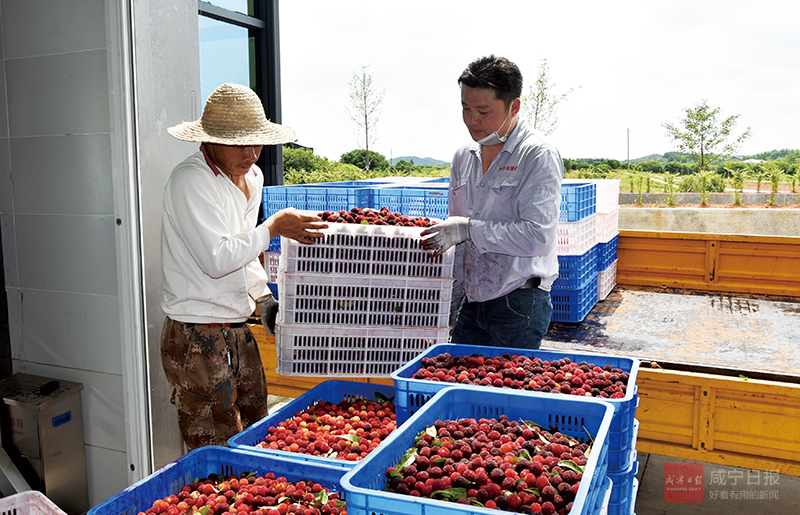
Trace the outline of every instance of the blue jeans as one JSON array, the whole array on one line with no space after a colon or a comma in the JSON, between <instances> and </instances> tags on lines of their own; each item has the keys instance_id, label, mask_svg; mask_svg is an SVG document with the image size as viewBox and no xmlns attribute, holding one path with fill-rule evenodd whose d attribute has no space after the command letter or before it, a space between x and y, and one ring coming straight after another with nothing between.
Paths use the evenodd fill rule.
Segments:
<instances>
[{"instance_id":1,"label":"blue jeans","mask_svg":"<svg viewBox=\"0 0 800 515\"><path fill-rule=\"evenodd\" d=\"M451 343L532 349L539 349L543 338L548 329L552 313L552 305L549 292L538 288L515 290L499 298L483 302L467 302L461 306L452 334Z\"/></svg>"}]
</instances>

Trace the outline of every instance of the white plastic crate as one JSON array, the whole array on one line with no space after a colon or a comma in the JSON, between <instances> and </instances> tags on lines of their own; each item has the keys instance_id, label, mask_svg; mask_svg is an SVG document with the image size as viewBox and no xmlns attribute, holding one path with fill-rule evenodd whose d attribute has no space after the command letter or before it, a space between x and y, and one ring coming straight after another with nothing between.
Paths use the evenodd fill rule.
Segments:
<instances>
[{"instance_id":1,"label":"white plastic crate","mask_svg":"<svg viewBox=\"0 0 800 515\"><path fill-rule=\"evenodd\" d=\"M618 224L619 220L619 207L618 207L611 211L597 214L597 243L604 243L608 242L616 236L619 232Z\"/></svg>"},{"instance_id":2,"label":"white plastic crate","mask_svg":"<svg viewBox=\"0 0 800 515\"><path fill-rule=\"evenodd\" d=\"M442 328L448 326L454 279L407 277L380 277L345 276L326 274L292 273L280 271L278 275L278 287L280 302L278 320L285 324L314 324Z\"/></svg>"},{"instance_id":3,"label":"white plastic crate","mask_svg":"<svg viewBox=\"0 0 800 515\"><path fill-rule=\"evenodd\" d=\"M581 255L585 253L597 243L597 215L595 214L576 222L559 222L557 227L558 241L558 255L564 256L571 255Z\"/></svg>"},{"instance_id":4,"label":"white plastic crate","mask_svg":"<svg viewBox=\"0 0 800 515\"><path fill-rule=\"evenodd\" d=\"M421 233L424 228L336 223L329 223L327 229L323 229L324 236L311 244L304 244L282 237L280 268L288 273L306 272L327 274L367 276L381 275L386 276L453 278L454 246L447 250L443 255L435 257L421 247Z\"/></svg>"},{"instance_id":5,"label":"white plastic crate","mask_svg":"<svg viewBox=\"0 0 800 515\"><path fill-rule=\"evenodd\" d=\"M278 272L280 259L280 252L264 252L263 260L265 269L267 274L269 278L268 283L276 283L277 281Z\"/></svg>"},{"instance_id":6,"label":"white plastic crate","mask_svg":"<svg viewBox=\"0 0 800 515\"><path fill-rule=\"evenodd\" d=\"M326 377L390 377L391 372L401 367L432 345L448 342L450 328L415 328L357 327L351 326L289 325L278 322L276 326L277 374L287 376Z\"/></svg>"},{"instance_id":7,"label":"white plastic crate","mask_svg":"<svg viewBox=\"0 0 800 515\"><path fill-rule=\"evenodd\" d=\"M596 185L596 213L607 213L612 211L619 206L619 199L620 179L564 179L562 183L592 183Z\"/></svg>"},{"instance_id":8,"label":"white plastic crate","mask_svg":"<svg viewBox=\"0 0 800 515\"><path fill-rule=\"evenodd\" d=\"M598 301L603 301L609 294L616 284L616 276L618 260L615 260L607 269L598 273L597 282L598 280Z\"/></svg>"},{"instance_id":9,"label":"white plastic crate","mask_svg":"<svg viewBox=\"0 0 800 515\"><path fill-rule=\"evenodd\" d=\"M0 515L67 515L58 506L41 492L34 490L30 490L11 495L0 499Z\"/></svg>"}]
</instances>

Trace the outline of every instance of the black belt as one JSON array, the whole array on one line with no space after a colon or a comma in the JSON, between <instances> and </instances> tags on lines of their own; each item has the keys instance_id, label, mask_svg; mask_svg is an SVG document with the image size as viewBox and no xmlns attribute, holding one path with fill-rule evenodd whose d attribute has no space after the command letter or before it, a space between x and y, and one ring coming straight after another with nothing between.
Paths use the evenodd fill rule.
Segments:
<instances>
[{"instance_id":1,"label":"black belt","mask_svg":"<svg viewBox=\"0 0 800 515\"><path fill-rule=\"evenodd\" d=\"M230 328L241 328L245 326L245 322L239 322L237 323L188 323L185 325L203 325L219 327Z\"/></svg>"},{"instance_id":2,"label":"black belt","mask_svg":"<svg viewBox=\"0 0 800 515\"><path fill-rule=\"evenodd\" d=\"M521 286L517 289L525 290L523 289L529 289L536 288L540 285L541 281L541 277L531 277Z\"/></svg>"}]
</instances>

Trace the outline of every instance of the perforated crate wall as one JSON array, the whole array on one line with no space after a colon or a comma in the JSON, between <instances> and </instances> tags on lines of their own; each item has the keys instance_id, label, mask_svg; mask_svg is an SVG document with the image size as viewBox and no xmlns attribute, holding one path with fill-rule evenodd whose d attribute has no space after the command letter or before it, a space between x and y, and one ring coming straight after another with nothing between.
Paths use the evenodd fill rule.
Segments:
<instances>
[{"instance_id":1,"label":"perforated crate wall","mask_svg":"<svg viewBox=\"0 0 800 515\"><path fill-rule=\"evenodd\" d=\"M0 515L67 515L56 504L41 492L34 490L29 490L9 495L0 499Z\"/></svg>"},{"instance_id":2,"label":"perforated crate wall","mask_svg":"<svg viewBox=\"0 0 800 515\"><path fill-rule=\"evenodd\" d=\"M583 288L590 281L596 278L598 268L596 246L584 253L578 256L558 256L559 268L559 276L553 283L552 288L557 289L576 289Z\"/></svg>"},{"instance_id":3,"label":"perforated crate wall","mask_svg":"<svg viewBox=\"0 0 800 515\"><path fill-rule=\"evenodd\" d=\"M596 187L596 213L606 213L612 211L619 206L619 192L621 179L564 179L561 185L568 184L593 183Z\"/></svg>"},{"instance_id":4,"label":"perforated crate wall","mask_svg":"<svg viewBox=\"0 0 800 515\"><path fill-rule=\"evenodd\" d=\"M284 324L314 324L442 328L448 326L454 279L428 278L343 276L330 274L288 273L281 271L278 275L279 295L281 300L278 318Z\"/></svg>"},{"instance_id":5,"label":"perforated crate wall","mask_svg":"<svg viewBox=\"0 0 800 515\"><path fill-rule=\"evenodd\" d=\"M597 270L605 270L612 263L617 260L618 248L618 241L619 237L615 236L610 241L603 243L598 243L595 248L598 256L597 263Z\"/></svg>"},{"instance_id":6,"label":"perforated crate wall","mask_svg":"<svg viewBox=\"0 0 800 515\"><path fill-rule=\"evenodd\" d=\"M277 283L277 279L280 259L280 252L264 252L263 259L265 270L269 279L268 280L269 283Z\"/></svg>"},{"instance_id":7,"label":"perforated crate wall","mask_svg":"<svg viewBox=\"0 0 800 515\"><path fill-rule=\"evenodd\" d=\"M277 373L284 376L331 377L389 377L392 371L402 366L433 344L446 342L449 337L449 328L392 328L347 326L293 325L276 323Z\"/></svg>"},{"instance_id":8,"label":"perforated crate wall","mask_svg":"<svg viewBox=\"0 0 800 515\"><path fill-rule=\"evenodd\" d=\"M433 184L429 185L418 185L421 187L397 186L378 187L372 191L374 208L379 209L384 206L395 212L399 212L406 216L429 217L444 219L449 215L448 183Z\"/></svg>"},{"instance_id":9,"label":"perforated crate wall","mask_svg":"<svg viewBox=\"0 0 800 515\"><path fill-rule=\"evenodd\" d=\"M581 322L597 303L598 289L598 284L596 279L588 282L585 287L578 289L551 289L551 301L553 308L551 319L553 321L574 323Z\"/></svg>"},{"instance_id":10,"label":"perforated crate wall","mask_svg":"<svg viewBox=\"0 0 800 515\"><path fill-rule=\"evenodd\" d=\"M599 272L598 275L598 301L603 301L613 289L616 284L617 262L616 259L607 269Z\"/></svg>"},{"instance_id":11,"label":"perforated crate wall","mask_svg":"<svg viewBox=\"0 0 800 515\"><path fill-rule=\"evenodd\" d=\"M324 236L311 244L304 244L282 237L282 248L281 269L290 273L307 272L325 274L368 276L380 275L385 276L446 278L453 278L454 246L440 256L433 256L420 245L422 228L410 227L331 223L323 230Z\"/></svg>"},{"instance_id":12,"label":"perforated crate wall","mask_svg":"<svg viewBox=\"0 0 800 515\"><path fill-rule=\"evenodd\" d=\"M192 450L117 494L90 509L86 515L130 515L143 512L150 508L155 500L179 493L184 486L188 486L199 479L208 477L212 474L225 476L247 474L264 475L270 473L294 482L311 480L341 495L342 499L346 501L346 495L341 486L341 478L348 470L323 463L309 463L243 449L235 449L211 445Z\"/></svg>"},{"instance_id":13,"label":"perforated crate wall","mask_svg":"<svg viewBox=\"0 0 800 515\"><path fill-rule=\"evenodd\" d=\"M597 241L596 223L597 219L596 215L592 215L587 218L576 222L559 222L557 227L558 247L557 253L561 256L568 255L582 255L594 246Z\"/></svg>"},{"instance_id":14,"label":"perforated crate wall","mask_svg":"<svg viewBox=\"0 0 800 515\"><path fill-rule=\"evenodd\" d=\"M618 225L619 221L619 206L612 211L604 213L597 213L597 243L604 243L609 241L620 233Z\"/></svg>"},{"instance_id":15,"label":"perforated crate wall","mask_svg":"<svg viewBox=\"0 0 800 515\"><path fill-rule=\"evenodd\" d=\"M292 207L296 209L319 212L327 210L348 210L354 207L366 208L372 206L372 191L376 184L364 183L358 184L362 181L351 181L351 183L326 183L286 186L272 186L264 187L262 191L263 214L265 218L285 208Z\"/></svg>"},{"instance_id":16,"label":"perforated crate wall","mask_svg":"<svg viewBox=\"0 0 800 515\"><path fill-rule=\"evenodd\" d=\"M596 188L595 184L590 182L578 183L573 183L563 182L561 188L561 193L560 222L573 222L581 220L595 214L596 210Z\"/></svg>"}]
</instances>

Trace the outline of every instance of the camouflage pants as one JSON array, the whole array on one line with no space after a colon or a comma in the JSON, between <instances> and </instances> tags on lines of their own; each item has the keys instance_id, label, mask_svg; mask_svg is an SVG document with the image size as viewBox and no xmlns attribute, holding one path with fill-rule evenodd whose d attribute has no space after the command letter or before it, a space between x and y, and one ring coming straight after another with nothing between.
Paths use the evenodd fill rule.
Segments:
<instances>
[{"instance_id":1,"label":"camouflage pants","mask_svg":"<svg viewBox=\"0 0 800 515\"><path fill-rule=\"evenodd\" d=\"M188 450L207 445L227 445L228 439L266 416L268 399L266 380L257 344L248 326L234 328L177 322L167 317L162 331L161 348L162 366L172 391L171 400L178 410L179 426Z\"/></svg>"}]
</instances>

